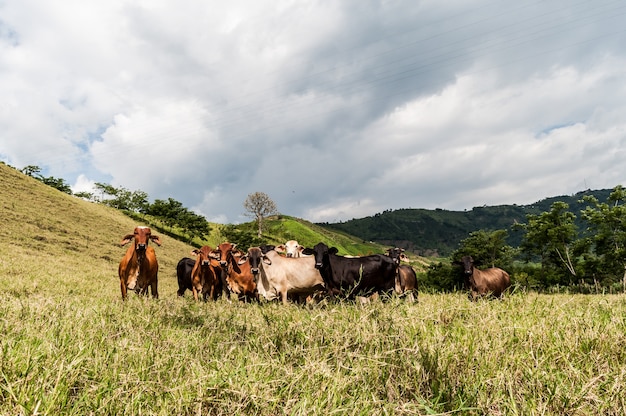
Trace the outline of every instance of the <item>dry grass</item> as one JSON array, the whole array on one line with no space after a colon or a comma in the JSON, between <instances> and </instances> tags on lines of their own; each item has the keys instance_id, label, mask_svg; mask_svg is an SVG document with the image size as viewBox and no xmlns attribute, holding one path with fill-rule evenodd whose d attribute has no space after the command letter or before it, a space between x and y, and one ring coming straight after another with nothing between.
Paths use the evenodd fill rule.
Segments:
<instances>
[{"instance_id":1,"label":"dry grass","mask_svg":"<svg viewBox=\"0 0 626 416\"><path fill-rule=\"evenodd\" d=\"M192 248L164 236L164 246L156 249L161 267L159 301L131 296L127 302L121 302L116 269L124 250L116 245L135 223L114 210L72 198L0 165L0 319L0 414L55 414L209 415L417 414L626 415L626 298L622 295L603 296L514 294L501 301L470 303L464 295L421 294L418 305L395 299L363 306L346 303L325 303L312 307L276 304L200 303L176 297L175 263Z\"/></svg>"}]
</instances>

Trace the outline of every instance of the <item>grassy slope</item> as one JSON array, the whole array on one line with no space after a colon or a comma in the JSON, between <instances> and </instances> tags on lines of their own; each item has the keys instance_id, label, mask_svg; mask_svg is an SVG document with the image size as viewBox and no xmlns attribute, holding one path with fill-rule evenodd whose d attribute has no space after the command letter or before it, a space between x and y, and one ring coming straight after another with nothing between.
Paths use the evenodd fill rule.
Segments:
<instances>
[{"instance_id":1,"label":"grassy slope","mask_svg":"<svg viewBox=\"0 0 626 416\"><path fill-rule=\"evenodd\" d=\"M136 224L116 211L75 199L0 165L0 414L227 415L428 414L472 414L617 415L626 414L626 303L623 295L599 296L543 295L516 293L501 302L470 302L462 295L422 295L416 305L398 299L361 306L344 302L305 307L278 304L198 303L175 295L174 265L191 247L166 237L157 252L162 268L159 301L132 296L124 304L120 299L116 268L124 250L116 244Z\"/></svg>"},{"instance_id":2,"label":"grassy slope","mask_svg":"<svg viewBox=\"0 0 626 416\"><path fill-rule=\"evenodd\" d=\"M103 288L116 287L119 295L117 267L127 247L120 247L119 243L125 235L133 232L136 222L118 211L99 204L90 203L63 193L4 165L0 165L0 218L2 222L0 229L0 274L13 278L1 281L0 289L42 293L70 291L90 296L109 291ZM190 254L192 247L162 234L163 247L154 246L160 266L160 292L166 295L175 290L175 267L179 259ZM43 287L43 282L53 276L64 281Z\"/></svg>"}]
</instances>

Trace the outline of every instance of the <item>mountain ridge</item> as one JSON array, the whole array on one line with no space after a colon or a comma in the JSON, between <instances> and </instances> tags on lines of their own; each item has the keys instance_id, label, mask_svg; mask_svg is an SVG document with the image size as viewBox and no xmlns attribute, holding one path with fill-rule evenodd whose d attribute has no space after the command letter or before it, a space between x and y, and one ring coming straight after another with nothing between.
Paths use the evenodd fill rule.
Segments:
<instances>
[{"instance_id":1,"label":"mountain ridge","mask_svg":"<svg viewBox=\"0 0 626 416\"><path fill-rule=\"evenodd\" d=\"M508 243L514 247L520 244L523 233L512 229L513 224L526 222L527 215L535 215L548 211L553 203L559 201L566 202L577 217L577 224L581 229L582 225L578 213L588 205L579 201L586 195L594 195L601 203L606 201L613 189L604 189L594 190L588 189L572 195L564 195L549 197L527 205L511 205L481 206L462 211L452 211L438 208L433 210L420 208L405 208L394 210L388 210L366 217L335 223L318 223L318 225L345 232L354 236L383 245L400 247L422 256L431 257L449 256L458 246L459 242L468 237L470 233L481 229L491 231L498 229L505 229L509 232Z\"/></svg>"}]
</instances>

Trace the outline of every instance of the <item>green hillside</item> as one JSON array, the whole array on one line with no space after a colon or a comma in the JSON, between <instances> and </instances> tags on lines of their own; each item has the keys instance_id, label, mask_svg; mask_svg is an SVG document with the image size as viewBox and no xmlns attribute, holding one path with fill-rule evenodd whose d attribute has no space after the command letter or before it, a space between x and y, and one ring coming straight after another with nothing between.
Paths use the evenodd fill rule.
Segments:
<instances>
[{"instance_id":1,"label":"green hillside","mask_svg":"<svg viewBox=\"0 0 626 416\"><path fill-rule=\"evenodd\" d=\"M548 198L529 205L508 205L476 207L466 211L451 211L440 209L433 210L419 209L407 209L391 210L368 217L337 223L325 223L320 225L331 230L341 231L368 241L373 241L383 245L402 247L425 256L447 256L458 247L459 242L468 237L469 233L482 229L487 230L507 229L509 233L509 245L518 246L521 240L521 233L510 229L516 223L524 223L528 214L538 214L548 211L554 202L561 201L568 203L572 211L577 213L586 206L578 201L585 195L593 195L600 201L606 201L611 191L610 189L588 191L569 196L560 196Z\"/></svg>"}]
</instances>

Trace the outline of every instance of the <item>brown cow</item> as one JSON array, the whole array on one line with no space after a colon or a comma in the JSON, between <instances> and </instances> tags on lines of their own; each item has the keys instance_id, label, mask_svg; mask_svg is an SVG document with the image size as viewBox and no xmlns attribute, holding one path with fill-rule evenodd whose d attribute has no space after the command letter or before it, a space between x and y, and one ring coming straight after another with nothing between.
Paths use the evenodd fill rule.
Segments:
<instances>
[{"instance_id":1,"label":"brown cow","mask_svg":"<svg viewBox=\"0 0 626 416\"><path fill-rule=\"evenodd\" d=\"M474 259L470 256L464 256L461 261L464 270L465 282L470 291L470 296L473 300L480 296L492 296L500 298L505 290L510 286L510 277L507 272L499 268L489 268L484 270L480 270L474 267Z\"/></svg>"},{"instance_id":2,"label":"brown cow","mask_svg":"<svg viewBox=\"0 0 626 416\"><path fill-rule=\"evenodd\" d=\"M406 294L407 298L410 302L414 302L416 300L418 293L418 289L417 276L415 270L409 265L402 264L398 266L397 275L397 283L399 287L395 288L399 294Z\"/></svg>"},{"instance_id":3,"label":"brown cow","mask_svg":"<svg viewBox=\"0 0 626 416\"><path fill-rule=\"evenodd\" d=\"M415 271L411 266L401 264L401 261L409 261L409 259L404 252L406 250L399 248L391 248L386 251L386 255L392 259L396 265L396 275L394 289L398 295L406 295L408 300L412 302L414 301L418 291L417 278Z\"/></svg>"},{"instance_id":4,"label":"brown cow","mask_svg":"<svg viewBox=\"0 0 626 416\"><path fill-rule=\"evenodd\" d=\"M218 245L216 249L212 251L211 256L218 261L224 273L226 286L231 292L236 294L239 300L245 301L247 300L258 299L255 280L256 280L255 274L258 274L258 264L255 266L250 264L249 257L244 255L236 249L236 244L225 242Z\"/></svg>"},{"instance_id":5,"label":"brown cow","mask_svg":"<svg viewBox=\"0 0 626 416\"><path fill-rule=\"evenodd\" d=\"M129 247L125 255L119 265L118 272L120 279L120 284L122 299L125 300L127 296L127 290L133 290L142 295L147 294L148 287L150 287L151 294L154 298L158 298L158 264L155 252L153 248L148 246L150 240L154 241L157 245L161 246L161 241L158 236L152 235L149 227L137 226L132 234L124 236L119 246L124 246L132 240L135 240L133 245Z\"/></svg>"},{"instance_id":6,"label":"brown cow","mask_svg":"<svg viewBox=\"0 0 626 416\"><path fill-rule=\"evenodd\" d=\"M198 293L202 293L204 300L210 299L217 300L221 286L221 276L222 270L217 260L211 258L212 248L206 245L198 249L194 249L191 253L197 257L195 264L191 272L191 284L194 300L198 300Z\"/></svg>"}]
</instances>

